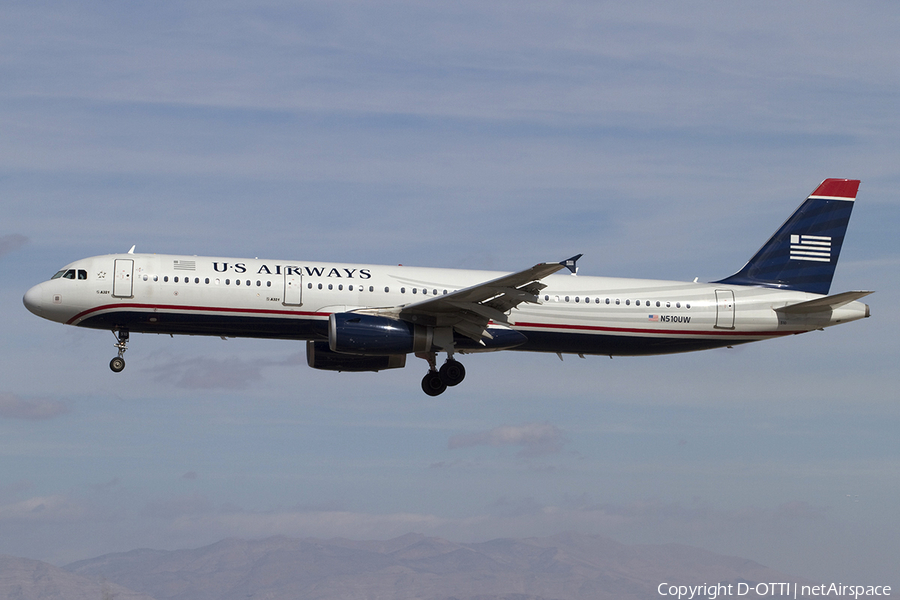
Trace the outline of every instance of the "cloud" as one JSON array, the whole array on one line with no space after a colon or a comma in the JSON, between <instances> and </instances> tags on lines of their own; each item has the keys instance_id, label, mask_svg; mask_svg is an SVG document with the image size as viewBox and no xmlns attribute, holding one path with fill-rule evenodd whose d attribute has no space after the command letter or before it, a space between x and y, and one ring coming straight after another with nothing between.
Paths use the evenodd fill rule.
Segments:
<instances>
[{"instance_id":1,"label":"cloud","mask_svg":"<svg viewBox=\"0 0 900 600\"><path fill-rule=\"evenodd\" d=\"M560 452L565 442L562 430L552 424L545 422L543 423L528 423L516 426L510 425L500 426L486 431L467 434L454 435L449 439L448 448L453 449L478 446L489 446L493 447L508 446L522 446L521 455L532 456Z\"/></svg>"},{"instance_id":2,"label":"cloud","mask_svg":"<svg viewBox=\"0 0 900 600\"><path fill-rule=\"evenodd\" d=\"M242 390L263 379L262 370L267 367L292 366L306 362L301 354L295 353L282 360L270 360L266 359L246 360L234 356L223 358L197 357L175 360L150 368L152 371L156 372L161 380L171 381L178 387L195 390L206 389Z\"/></svg>"},{"instance_id":3,"label":"cloud","mask_svg":"<svg viewBox=\"0 0 900 600\"><path fill-rule=\"evenodd\" d=\"M28 242L28 238L19 234L12 234L10 235L0 236L0 258L19 249Z\"/></svg>"},{"instance_id":4,"label":"cloud","mask_svg":"<svg viewBox=\"0 0 900 600\"><path fill-rule=\"evenodd\" d=\"M0 522L13 521L42 522L69 522L81 519L85 514L85 508L65 495L35 497L11 504L0 505Z\"/></svg>"},{"instance_id":5,"label":"cloud","mask_svg":"<svg viewBox=\"0 0 900 600\"><path fill-rule=\"evenodd\" d=\"M0 393L0 418L14 418L32 420L44 420L53 418L59 415L69 413L69 408L65 403L57 400L41 399L26 400L12 394Z\"/></svg>"},{"instance_id":6,"label":"cloud","mask_svg":"<svg viewBox=\"0 0 900 600\"><path fill-rule=\"evenodd\" d=\"M164 500L154 501L147 504L142 511L142 515L148 517L167 519L176 519L184 517L193 517L197 515L207 514L213 511L213 505L209 499L203 494L192 493L192 494L177 496Z\"/></svg>"}]
</instances>

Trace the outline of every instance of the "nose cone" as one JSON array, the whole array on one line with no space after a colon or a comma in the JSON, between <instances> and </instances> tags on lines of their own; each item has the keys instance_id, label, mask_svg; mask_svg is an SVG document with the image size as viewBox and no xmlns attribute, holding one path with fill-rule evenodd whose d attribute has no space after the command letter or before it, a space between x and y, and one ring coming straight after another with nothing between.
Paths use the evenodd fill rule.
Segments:
<instances>
[{"instance_id":1,"label":"nose cone","mask_svg":"<svg viewBox=\"0 0 900 600\"><path fill-rule=\"evenodd\" d=\"M39 284L29 289L25 294L23 298L23 302L25 306L29 311L38 316L43 316L43 301L42 286Z\"/></svg>"}]
</instances>

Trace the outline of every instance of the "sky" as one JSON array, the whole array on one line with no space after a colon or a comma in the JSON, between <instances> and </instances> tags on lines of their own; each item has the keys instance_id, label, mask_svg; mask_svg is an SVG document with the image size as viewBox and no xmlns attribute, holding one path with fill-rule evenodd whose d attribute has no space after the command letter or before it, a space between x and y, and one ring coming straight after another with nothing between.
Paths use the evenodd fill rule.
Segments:
<instances>
[{"instance_id":1,"label":"sky","mask_svg":"<svg viewBox=\"0 0 900 600\"><path fill-rule=\"evenodd\" d=\"M900 587L900 407L899 243L900 85L900 3L530 2L273 2L3 2L0 14L0 552L60 564L133 548L191 549L229 537L305 536L385 539L414 531L462 542L578 531L632 543L681 543L751 559L781 571L822 581ZM124 373L110 373L114 336L43 321L23 308L23 292L77 258L128 251L341 262L397 264L514 271L583 252L579 274L710 281L736 272L812 190L829 176L863 180L831 291L870 290L872 318L796 337L701 353L641 358L576 357L506 352L466 357L467 381L435 399L420 392L425 362L411 358L405 369L358 375L309 370L302 342L132 335Z\"/></svg>"}]
</instances>

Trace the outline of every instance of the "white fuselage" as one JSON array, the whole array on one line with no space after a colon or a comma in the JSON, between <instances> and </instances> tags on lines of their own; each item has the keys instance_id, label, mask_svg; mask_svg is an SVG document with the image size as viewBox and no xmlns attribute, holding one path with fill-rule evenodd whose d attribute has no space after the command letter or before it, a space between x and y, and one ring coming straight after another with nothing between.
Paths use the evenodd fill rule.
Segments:
<instances>
[{"instance_id":1,"label":"white fuselage","mask_svg":"<svg viewBox=\"0 0 900 600\"><path fill-rule=\"evenodd\" d=\"M369 308L402 306L471 286L503 275L495 272L415 267L145 254L120 254L86 258L67 265L55 279L38 284L25 294L25 305L34 313L51 320L76 326L137 332L317 340L327 339L328 315ZM724 346L815 330L868 316L868 305L854 300L832 310L795 314L776 311L780 308L822 297L816 294L759 287L556 274L544 278L539 304L521 304L510 311L506 325L529 338L517 350L610 355L661 354Z\"/></svg>"}]
</instances>

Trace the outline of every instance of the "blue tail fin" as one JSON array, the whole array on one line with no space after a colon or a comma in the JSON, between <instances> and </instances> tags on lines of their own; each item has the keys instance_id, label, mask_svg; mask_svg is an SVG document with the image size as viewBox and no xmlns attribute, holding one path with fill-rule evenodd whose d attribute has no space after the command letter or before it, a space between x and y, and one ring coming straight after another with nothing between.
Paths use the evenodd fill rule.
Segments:
<instances>
[{"instance_id":1,"label":"blue tail fin","mask_svg":"<svg viewBox=\"0 0 900 600\"><path fill-rule=\"evenodd\" d=\"M827 295L829 291L860 181L841 179L826 179L804 202L740 271L729 277L713 283L772 287Z\"/></svg>"}]
</instances>

